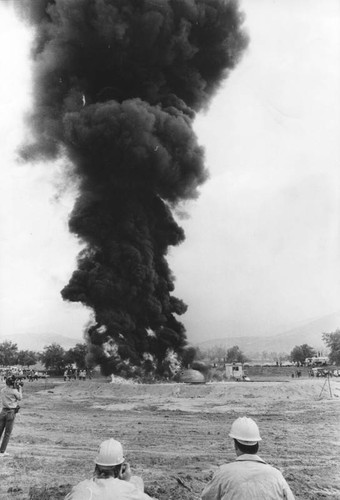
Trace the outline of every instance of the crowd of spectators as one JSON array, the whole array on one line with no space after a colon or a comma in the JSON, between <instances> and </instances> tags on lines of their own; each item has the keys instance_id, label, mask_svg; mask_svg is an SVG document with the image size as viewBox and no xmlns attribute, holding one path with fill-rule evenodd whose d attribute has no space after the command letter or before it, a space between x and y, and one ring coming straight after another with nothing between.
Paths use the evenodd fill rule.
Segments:
<instances>
[{"instance_id":1,"label":"crowd of spectators","mask_svg":"<svg viewBox=\"0 0 340 500\"><path fill-rule=\"evenodd\" d=\"M78 369L71 366L70 366L65 369L64 374L64 381L78 380L82 380L84 381L88 379L91 380L92 378L92 370L86 369Z\"/></svg>"},{"instance_id":2,"label":"crowd of spectators","mask_svg":"<svg viewBox=\"0 0 340 500\"><path fill-rule=\"evenodd\" d=\"M19 366L6 366L0 369L0 380L5 381L9 377L14 376L18 379L26 379L30 382L32 382L42 378L48 378L48 373L31 369L24 369Z\"/></svg>"}]
</instances>

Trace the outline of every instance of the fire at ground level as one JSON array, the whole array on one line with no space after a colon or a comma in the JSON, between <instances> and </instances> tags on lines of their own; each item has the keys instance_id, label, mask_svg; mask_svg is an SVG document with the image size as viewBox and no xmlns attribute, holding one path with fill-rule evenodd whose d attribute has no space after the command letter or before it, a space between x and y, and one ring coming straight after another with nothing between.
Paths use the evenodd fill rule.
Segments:
<instances>
[{"instance_id":1,"label":"fire at ground level","mask_svg":"<svg viewBox=\"0 0 340 500\"><path fill-rule=\"evenodd\" d=\"M331 379L332 397L323 379L274 380L269 378L253 383L232 382L201 385L177 384L161 384L147 385L135 384L115 385L101 379L83 382L79 381L65 383L55 379L25 385L23 404L18 416L8 450L12 455L1 464L0 498L23 500L62 499L72 486L85 477L91 477L94 457L99 443L112 435L123 443L127 457L136 473L143 476L147 493L160 500L196 500L213 471L220 464L235 458L227 433L235 417L246 414L258 422L263 439L260 455L271 464L281 469L298 500L340 499L339 440L340 380Z\"/></svg>"}]
</instances>

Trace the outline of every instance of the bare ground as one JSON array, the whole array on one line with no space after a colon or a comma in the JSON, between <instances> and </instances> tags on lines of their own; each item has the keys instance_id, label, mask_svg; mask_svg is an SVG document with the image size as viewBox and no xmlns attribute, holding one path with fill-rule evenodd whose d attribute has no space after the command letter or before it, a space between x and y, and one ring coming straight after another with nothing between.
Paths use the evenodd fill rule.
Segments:
<instances>
[{"instance_id":1,"label":"bare ground","mask_svg":"<svg viewBox=\"0 0 340 500\"><path fill-rule=\"evenodd\" d=\"M312 500L340 499L339 449L340 443L339 419L340 401L340 379L331 380L332 399L325 379L309 379L270 381L266 380L250 383L221 383L201 385L173 384L137 385L115 385L100 379L91 381L62 382L58 380L43 382L25 383L22 408L18 415L8 450L12 457L2 459L0 465L0 499L35 500L62 499L73 485L92 474L94 458L100 442L112 436L123 443L127 457L135 473L143 476L147 493L161 500L196 500L217 466L235 458L228 434L232 421L239 416L246 415L255 418L259 425L263 439L259 454L267 461L281 470L289 483L297 499Z\"/></svg>"}]
</instances>

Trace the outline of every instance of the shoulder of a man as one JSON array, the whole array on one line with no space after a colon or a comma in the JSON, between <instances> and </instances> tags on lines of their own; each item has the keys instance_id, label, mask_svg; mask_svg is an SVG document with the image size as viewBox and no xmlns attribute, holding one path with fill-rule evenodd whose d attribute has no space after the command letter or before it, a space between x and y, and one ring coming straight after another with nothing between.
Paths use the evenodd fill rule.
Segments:
<instances>
[{"instance_id":1,"label":"shoulder of a man","mask_svg":"<svg viewBox=\"0 0 340 500\"><path fill-rule=\"evenodd\" d=\"M141 491L137 489L135 485L127 481L111 478L109 479L85 480L77 484L65 499L66 500L87 500L91 499L96 500L113 500L117 498L121 498L125 500L147 500L151 498Z\"/></svg>"},{"instance_id":2,"label":"shoulder of a man","mask_svg":"<svg viewBox=\"0 0 340 500\"><path fill-rule=\"evenodd\" d=\"M272 476L274 477L278 484L280 484L283 489L284 493L284 499L290 500L294 500L294 496L290 488L290 487L282 473L279 469L268 464L266 464L270 466Z\"/></svg>"},{"instance_id":3,"label":"shoulder of a man","mask_svg":"<svg viewBox=\"0 0 340 500\"><path fill-rule=\"evenodd\" d=\"M111 479L109 480L103 480L107 485L107 490L115 493L112 496L112 500L113 500L119 497L123 498L127 500L145 500L152 499L148 495L139 489L133 482L117 479ZM111 496L107 497L111 500ZM108 481L110 481L110 485Z\"/></svg>"},{"instance_id":4,"label":"shoulder of a man","mask_svg":"<svg viewBox=\"0 0 340 500\"><path fill-rule=\"evenodd\" d=\"M82 481L72 488L71 492L65 497L65 500L86 500L91 498L92 496L92 489L94 484L93 480L84 480Z\"/></svg>"},{"instance_id":5,"label":"shoulder of a man","mask_svg":"<svg viewBox=\"0 0 340 500\"><path fill-rule=\"evenodd\" d=\"M205 486L203 491L201 495L201 500L215 500L219 499L222 487L228 483L228 478L235 477L235 467L238 467L235 461L234 462L226 463L218 467L215 471L212 478Z\"/></svg>"},{"instance_id":6,"label":"shoulder of a man","mask_svg":"<svg viewBox=\"0 0 340 500\"><path fill-rule=\"evenodd\" d=\"M12 394L12 393L11 389L7 386L6 386L1 389L1 393L0 393L2 397L5 397L9 395L7 394Z\"/></svg>"}]
</instances>

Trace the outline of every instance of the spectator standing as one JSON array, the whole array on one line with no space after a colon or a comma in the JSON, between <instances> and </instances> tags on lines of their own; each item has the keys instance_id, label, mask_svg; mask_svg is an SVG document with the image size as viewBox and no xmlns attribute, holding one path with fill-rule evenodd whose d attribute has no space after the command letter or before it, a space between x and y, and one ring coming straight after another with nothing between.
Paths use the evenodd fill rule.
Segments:
<instances>
[{"instance_id":1,"label":"spectator standing","mask_svg":"<svg viewBox=\"0 0 340 500\"><path fill-rule=\"evenodd\" d=\"M8 376L6 379L6 386L1 391L1 395L2 409L0 413L0 441L2 437L2 441L0 447L0 458L10 455L6 451L7 447L13 428L16 415L20 408L19 403L22 398L22 389L15 376Z\"/></svg>"}]
</instances>

